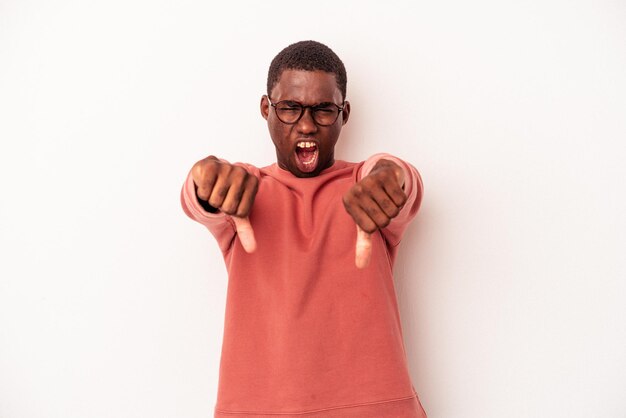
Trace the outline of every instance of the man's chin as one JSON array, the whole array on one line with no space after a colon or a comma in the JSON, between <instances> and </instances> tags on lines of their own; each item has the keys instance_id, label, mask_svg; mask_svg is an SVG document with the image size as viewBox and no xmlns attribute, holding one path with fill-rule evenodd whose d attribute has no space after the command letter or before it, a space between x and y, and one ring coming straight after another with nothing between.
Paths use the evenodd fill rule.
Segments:
<instances>
[{"instance_id":1,"label":"man's chin","mask_svg":"<svg viewBox=\"0 0 626 418\"><path fill-rule=\"evenodd\" d=\"M314 169L310 171L306 171L299 168L297 164L289 164L285 166L280 167L288 171L296 177L301 178L307 178L319 176L321 172L332 165L332 163L328 163L324 164L320 161L316 165Z\"/></svg>"},{"instance_id":2,"label":"man's chin","mask_svg":"<svg viewBox=\"0 0 626 418\"><path fill-rule=\"evenodd\" d=\"M303 172L297 169L291 168L288 170L295 176L301 178L307 178L314 177L319 175L321 171L317 169L311 172Z\"/></svg>"}]
</instances>

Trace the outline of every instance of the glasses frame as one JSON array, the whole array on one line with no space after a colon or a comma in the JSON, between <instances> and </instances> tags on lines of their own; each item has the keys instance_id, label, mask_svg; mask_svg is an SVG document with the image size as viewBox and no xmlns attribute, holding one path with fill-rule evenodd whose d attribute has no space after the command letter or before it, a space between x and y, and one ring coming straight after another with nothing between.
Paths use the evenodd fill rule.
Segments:
<instances>
[{"instance_id":1,"label":"glasses frame","mask_svg":"<svg viewBox=\"0 0 626 418\"><path fill-rule=\"evenodd\" d=\"M273 107L277 117L281 122L285 124L292 125L297 124L304 114L307 108L311 108L311 115L312 119L316 125L321 126L331 126L336 123L340 114L344 110L345 104L345 99L341 106L334 103L328 103L328 105L332 105L337 107L338 111L336 117L332 123L326 124L322 124L317 121L315 117L317 108L321 105L320 104L312 105L306 105L306 106L299 102L292 100L284 100L274 103L273 103L271 98L267 94L266 96L270 105ZM286 122L281 119L276 109L279 104L284 102L288 102L295 103L299 105L301 109L300 114L297 119L293 122Z\"/></svg>"}]
</instances>

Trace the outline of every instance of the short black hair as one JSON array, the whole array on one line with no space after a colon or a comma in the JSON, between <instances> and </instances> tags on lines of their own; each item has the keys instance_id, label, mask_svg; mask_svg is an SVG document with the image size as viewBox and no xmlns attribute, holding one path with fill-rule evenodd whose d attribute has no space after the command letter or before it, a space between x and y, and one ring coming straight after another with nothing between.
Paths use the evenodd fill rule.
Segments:
<instances>
[{"instance_id":1,"label":"short black hair","mask_svg":"<svg viewBox=\"0 0 626 418\"><path fill-rule=\"evenodd\" d=\"M346 96L347 78L345 67L340 58L327 46L319 42L311 40L305 40L289 45L276 55L270 64L267 81L267 94L270 95L271 91L278 81L283 71L291 69L296 70L314 71L319 70L335 74L337 85L340 90L344 101Z\"/></svg>"}]
</instances>

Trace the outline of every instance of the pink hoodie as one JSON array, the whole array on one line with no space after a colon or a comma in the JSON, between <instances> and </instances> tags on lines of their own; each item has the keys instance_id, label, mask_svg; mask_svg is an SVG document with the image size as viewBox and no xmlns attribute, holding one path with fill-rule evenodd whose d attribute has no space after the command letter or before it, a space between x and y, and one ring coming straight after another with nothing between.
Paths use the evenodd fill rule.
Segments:
<instances>
[{"instance_id":1,"label":"pink hoodie","mask_svg":"<svg viewBox=\"0 0 626 418\"><path fill-rule=\"evenodd\" d=\"M257 249L254 253L246 253L238 240L232 219L223 213L213 214L207 212L197 203L192 177L188 176L181 193L182 206L188 216L206 226L215 237L223 254L229 276L217 402L215 409L215 418L426 418L410 379L392 273L397 247L408 224L418 211L423 192L421 179L416 169L406 162L386 154L378 154L359 164L339 161L314 178L298 178L274 164L261 169L245 164L240 164L259 178L259 189L249 217L256 237ZM372 234L373 250L371 261L364 270L355 267L356 224L343 207L342 196L357 181L367 174L380 158L392 160L404 168L407 203L388 227Z\"/></svg>"}]
</instances>

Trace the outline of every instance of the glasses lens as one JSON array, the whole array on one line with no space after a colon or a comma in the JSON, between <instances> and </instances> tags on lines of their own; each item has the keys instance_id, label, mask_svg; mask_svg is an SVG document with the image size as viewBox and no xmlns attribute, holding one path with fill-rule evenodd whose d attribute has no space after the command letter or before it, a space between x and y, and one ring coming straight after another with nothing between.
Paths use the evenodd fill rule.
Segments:
<instances>
[{"instance_id":1,"label":"glasses lens","mask_svg":"<svg viewBox=\"0 0 626 418\"><path fill-rule=\"evenodd\" d=\"M333 105L326 106L320 107L315 108L313 113L315 122L320 125L326 126L331 125L336 121L339 113L339 109Z\"/></svg>"},{"instance_id":2,"label":"glasses lens","mask_svg":"<svg viewBox=\"0 0 626 418\"><path fill-rule=\"evenodd\" d=\"M303 109L301 105L297 103L286 101L282 101L277 103L275 107L276 113L278 117L282 122L290 124L295 122L299 119Z\"/></svg>"}]
</instances>

